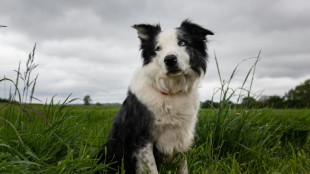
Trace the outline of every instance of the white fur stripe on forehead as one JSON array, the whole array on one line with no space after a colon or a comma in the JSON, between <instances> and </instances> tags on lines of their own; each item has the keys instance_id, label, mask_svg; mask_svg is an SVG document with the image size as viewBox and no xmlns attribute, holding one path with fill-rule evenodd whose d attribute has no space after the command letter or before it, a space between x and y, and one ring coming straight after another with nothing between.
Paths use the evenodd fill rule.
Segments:
<instances>
[{"instance_id":1,"label":"white fur stripe on forehead","mask_svg":"<svg viewBox=\"0 0 310 174\"><path fill-rule=\"evenodd\" d=\"M157 41L160 43L175 43L176 45L177 41L176 43L177 39L177 34L178 34L176 29L170 29L168 30L162 31L157 37Z\"/></svg>"}]
</instances>

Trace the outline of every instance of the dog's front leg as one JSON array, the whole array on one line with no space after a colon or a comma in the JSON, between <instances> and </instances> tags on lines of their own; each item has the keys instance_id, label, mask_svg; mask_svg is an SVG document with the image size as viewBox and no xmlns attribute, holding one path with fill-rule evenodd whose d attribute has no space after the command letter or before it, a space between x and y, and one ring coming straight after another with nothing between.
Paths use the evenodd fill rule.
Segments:
<instances>
[{"instance_id":1,"label":"dog's front leg","mask_svg":"<svg viewBox=\"0 0 310 174\"><path fill-rule=\"evenodd\" d=\"M135 156L137 159L136 174L147 174L145 173L154 174L158 174L158 172L154 156L153 151L153 143L148 143L146 146L138 150Z\"/></svg>"},{"instance_id":2,"label":"dog's front leg","mask_svg":"<svg viewBox=\"0 0 310 174\"><path fill-rule=\"evenodd\" d=\"M182 159L182 161L179 167L179 173L182 174L188 174L187 160L186 159Z\"/></svg>"}]
</instances>

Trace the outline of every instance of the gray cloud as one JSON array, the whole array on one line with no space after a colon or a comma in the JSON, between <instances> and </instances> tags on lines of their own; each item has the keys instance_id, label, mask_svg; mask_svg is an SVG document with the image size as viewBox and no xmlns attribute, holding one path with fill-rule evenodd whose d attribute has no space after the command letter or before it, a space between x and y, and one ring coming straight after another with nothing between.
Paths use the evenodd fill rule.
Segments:
<instances>
[{"instance_id":1,"label":"gray cloud","mask_svg":"<svg viewBox=\"0 0 310 174\"><path fill-rule=\"evenodd\" d=\"M255 90L265 90L268 95L276 94L283 95L285 91L293 87L310 76L310 52L309 48L310 32L309 12L310 2L305 0L289 1L248 1L244 0L230 1L193 1L146 1L142 0L132 1L101 1L97 0L87 1L65 1L13 0L1 2L0 11L0 24L9 26L0 30L0 76L14 77L13 69L16 69L19 59L25 61L35 42L37 43L36 61L40 64L37 70L40 73L36 96L43 98L50 97L57 93L61 100L72 92L74 97L82 97L89 93L95 101L108 102L121 102L125 96L128 84L135 68L141 65L139 49L139 42L135 31L129 27L137 23L160 23L164 29L177 27L183 19L189 18L214 32L214 36L209 37L209 51L210 55L208 69L201 91L203 100L211 97L214 87L219 86L217 71L214 58L215 51L221 67L221 73L227 80L235 66L245 58L255 57L261 49L261 59L257 66ZM250 60L241 64L233 85L237 86L241 83L254 60ZM0 98L4 95L3 88L0 88Z\"/></svg>"}]
</instances>

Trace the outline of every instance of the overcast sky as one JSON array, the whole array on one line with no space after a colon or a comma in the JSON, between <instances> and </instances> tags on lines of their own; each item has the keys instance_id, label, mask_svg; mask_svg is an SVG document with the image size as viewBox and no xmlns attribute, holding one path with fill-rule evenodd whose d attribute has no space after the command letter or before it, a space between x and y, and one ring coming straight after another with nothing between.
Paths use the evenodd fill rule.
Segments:
<instances>
[{"instance_id":1,"label":"overcast sky","mask_svg":"<svg viewBox=\"0 0 310 174\"><path fill-rule=\"evenodd\" d=\"M63 1L17 0L0 0L0 25L9 26L0 29L0 78L5 76L14 79L16 76L13 70L17 69L19 61L25 62L35 43L37 44L35 62L39 65L33 73L33 77L39 73L35 96L44 101L55 95L57 100L62 100L72 93L72 98L82 98L89 93L94 102L122 102L126 96L127 89L134 70L141 65L141 58L139 50L139 42L136 31L132 29L131 25L141 23L160 24L163 30L178 27L183 20L188 18L215 33L215 35L208 37L209 58L207 73L200 88L201 102L211 98L214 90L220 86L215 60L215 53L218 60L223 78L227 80L237 64L247 58L256 57L261 49L261 59L257 65L252 92L258 93L262 90L264 95L278 95L282 96L290 89L310 78L310 0L281 1L259 0L254 1L244 0L227 1L204 0L191 1L187 0L161 0L157 1L145 0L130 1L126 0L96 0L83 1L79 0ZM240 86L248 70L254 62L254 59L242 63L231 87L236 88ZM8 97L10 83L0 83L0 98ZM82 103L82 99L77 102Z\"/></svg>"}]
</instances>

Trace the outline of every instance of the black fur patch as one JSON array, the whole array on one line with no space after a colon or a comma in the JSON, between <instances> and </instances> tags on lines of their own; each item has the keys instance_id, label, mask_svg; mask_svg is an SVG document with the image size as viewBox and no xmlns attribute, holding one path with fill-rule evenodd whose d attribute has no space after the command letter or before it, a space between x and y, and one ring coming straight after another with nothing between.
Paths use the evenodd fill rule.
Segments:
<instances>
[{"instance_id":1,"label":"black fur patch","mask_svg":"<svg viewBox=\"0 0 310 174\"><path fill-rule=\"evenodd\" d=\"M137 25L133 25L132 27L136 29L137 29L139 37L141 41L140 49L142 50L143 65L145 65L151 62L153 57L156 56L155 48L156 44L156 40L155 42L157 35L161 32L161 28L160 25L159 25L139 24ZM140 37L143 36L145 37Z\"/></svg>"},{"instance_id":2,"label":"black fur patch","mask_svg":"<svg viewBox=\"0 0 310 174\"><path fill-rule=\"evenodd\" d=\"M114 171L108 171L108 173L115 173L121 165L122 159L124 160L124 166L127 174L135 174L136 161L133 157L133 153L145 146L149 141L153 138L151 133L153 128L152 126L154 121L153 118L152 113L148 110L146 106L141 103L136 97L136 96L129 91L127 97L122 106L117 114L114 119L113 124L111 131L109 135L109 139L98 154L97 156L100 158L99 163L107 162L105 163L115 162L111 167L117 169Z\"/></svg>"},{"instance_id":3,"label":"black fur patch","mask_svg":"<svg viewBox=\"0 0 310 174\"><path fill-rule=\"evenodd\" d=\"M198 25L190 22L189 20L184 20L181 25L178 29L178 40L180 41L184 41L186 44L187 51L190 56L190 65L192 69L200 75L200 73L201 75L200 68L204 71L205 74L206 70L207 62L206 62L208 57L206 44L207 40L206 36L209 35L213 35L213 34L210 30L205 29Z\"/></svg>"}]
</instances>

